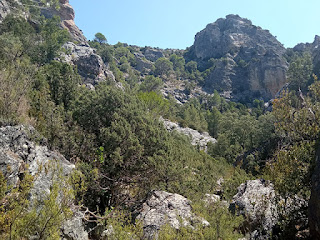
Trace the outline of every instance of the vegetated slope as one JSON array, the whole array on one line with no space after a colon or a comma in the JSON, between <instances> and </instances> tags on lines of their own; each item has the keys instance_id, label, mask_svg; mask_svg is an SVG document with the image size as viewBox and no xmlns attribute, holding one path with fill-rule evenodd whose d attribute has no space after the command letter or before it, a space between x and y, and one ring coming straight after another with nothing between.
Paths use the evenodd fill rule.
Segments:
<instances>
[{"instance_id":1,"label":"vegetated slope","mask_svg":"<svg viewBox=\"0 0 320 240\"><path fill-rule=\"evenodd\" d=\"M274 100L273 110L267 109L262 99L252 99L261 96L267 100L276 92L272 87L262 90L264 78L259 78L262 82L256 90L249 85L243 101L249 105L227 100L214 88L214 94L207 94L200 88L211 82L210 77L224 60L214 54L207 60L201 52L196 57L195 45L188 51L132 46L120 43L111 46L100 35L92 41L79 44L69 31L61 29L61 21L55 17L47 19L42 18L38 7L27 9L20 5L21 10L4 18L0 26L0 85L0 125L32 124L45 138L49 148L60 151L67 159L76 165L77 174L72 177L75 199L71 202L82 212L78 218L88 230L91 238L98 239L103 237L139 239L145 234L158 234L160 239L220 238L225 239L237 239L245 234L247 238L265 239L271 236L290 239L300 236L308 237L307 204L310 197L311 177L315 163L315 152L319 131L319 82L311 75L315 72L310 56L284 49L270 34L252 25L249 21L233 15L210 25L224 36L216 40L221 48L218 52L227 56L227 61L235 61L240 57L257 56L261 61L274 59L276 68L260 68L240 61L229 70L240 75L225 81L237 81L254 69L262 75L286 71L286 61L291 63L288 70L289 84L281 99ZM200 132L207 131L218 141L211 140L206 148L207 152L201 151L202 146L191 146L191 139L176 131L168 132L160 121L161 117L180 123L179 130L195 133L190 127ZM6 199L14 200L14 194L29 194L20 186L7 185L9 169L3 171L0 181L1 204L5 204ZM180 217L192 216L191 225L180 225L177 211L188 209ZM0 233L7 237L8 227L14 218L0 218L6 221ZM16 225L17 237L28 237L22 225ZM6 217L20 209L13 204L10 209L2 208ZM237 101L237 84L230 83L233 99ZM228 211L230 201L241 217L237 216ZM154 217L153 210L159 211L166 220ZM312 216L312 231L317 229L316 216ZM13 155L8 153L3 159L8 165ZM316 202L318 190L314 188L312 202ZM251 178L263 178L271 181L262 180L246 181ZM281 56L285 57L284 64L278 65ZM41 13L58 11L46 8ZM135 218L144 215L142 224ZM196 139L204 140L199 132ZM28 209L28 202L24 202L24 209ZM66 5L67 1L60 1L61 6ZM248 202L246 195L254 197ZM315 185L319 174L315 174ZM238 70L242 63L244 70ZM249 52L242 53L241 48ZM166 201L160 200L170 196Z\"/></svg>"}]
</instances>

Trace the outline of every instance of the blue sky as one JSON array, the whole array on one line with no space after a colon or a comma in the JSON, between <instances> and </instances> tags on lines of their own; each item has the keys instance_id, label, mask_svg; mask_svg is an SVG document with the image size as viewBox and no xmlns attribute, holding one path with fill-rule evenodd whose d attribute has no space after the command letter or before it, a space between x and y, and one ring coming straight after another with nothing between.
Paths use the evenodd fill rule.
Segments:
<instances>
[{"instance_id":1,"label":"blue sky","mask_svg":"<svg viewBox=\"0 0 320 240\"><path fill-rule=\"evenodd\" d=\"M114 44L120 41L129 44L141 46L148 46L164 48L174 48L185 49L193 44L195 34L204 28L207 24L215 21L219 18L224 17L229 14L238 14L242 17L250 19L253 24L269 30L282 43L287 47L292 47L298 43L303 42L312 42L316 34L320 35L320 19L319 14L320 4L320 0L218 0L107 0L70 0L70 3L74 8L76 12L76 23L88 39L93 39L95 33L100 32L106 36L110 44Z\"/></svg>"}]
</instances>

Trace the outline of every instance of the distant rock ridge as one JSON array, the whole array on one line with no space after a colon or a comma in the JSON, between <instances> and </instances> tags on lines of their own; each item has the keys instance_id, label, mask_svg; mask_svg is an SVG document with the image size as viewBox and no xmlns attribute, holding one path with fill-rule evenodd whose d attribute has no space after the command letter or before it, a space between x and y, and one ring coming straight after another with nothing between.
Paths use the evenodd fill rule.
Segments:
<instances>
[{"instance_id":1,"label":"distant rock ridge","mask_svg":"<svg viewBox=\"0 0 320 240\"><path fill-rule=\"evenodd\" d=\"M283 46L268 30L264 30L252 24L250 20L241 17L237 15L229 15L224 18L220 18L215 22L207 25L205 29L196 34L194 44L189 50L190 60L194 60L198 62L199 67L205 68L208 63L209 59L213 59L215 67L208 75L205 81L204 89L210 93L216 90L223 92L231 92L231 97L236 100L251 100L255 98L261 98L265 100L270 100L286 82L286 73L288 65L283 56L286 50Z\"/></svg>"}]
</instances>

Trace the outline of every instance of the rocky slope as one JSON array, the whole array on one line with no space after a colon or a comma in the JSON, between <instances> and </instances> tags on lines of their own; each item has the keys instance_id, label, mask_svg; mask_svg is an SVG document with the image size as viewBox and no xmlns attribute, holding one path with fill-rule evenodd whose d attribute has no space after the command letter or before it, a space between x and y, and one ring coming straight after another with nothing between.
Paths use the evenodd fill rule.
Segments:
<instances>
[{"instance_id":1,"label":"rocky slope","mask_svg":"<svg viewBox=\"0 0 320 240\"><path fill-rule=\"evenodd\" d=\"M87 45L78 45L72 42L68 42L63 46L67 51L67 53L62 53L60 59L61 60L70 64L77 66L78 72L82 79L84 83L91 86L91 87L97 84L102 81L109 80L112 82L115 82L115 78L113 74L107 67L100 56L95 53L95 49L92 48Z\"/></svg>"},{"instance_id":2,"label":"rocky slope","mask_svg":"<svg viewBox=\"0 0 320 240\"><path fill-rule=\"evenodd\" d=\"M61 19L61 25L69 31L72 37L72 39L80 44L86 44L87 40L80 29L77 27L74 21L75 16L75 12L71 5L69 4L69 0L59 0L60 4L60 8L59 9L51 8L43 8L41 13L47 18L50 18L56 15L58 15ZM36 1L40 2L39 0Z\"/></svg>"},{"instance_id":3,"label":"rocky slope","mask_svg":"<svg viewBox=\"0 0 320 240\"><path fill-rule=\"evenodd\" d=\"M7 179L7 185L14 187L18 187L23 178L26 173L36 176L30 194L30 201L32 205L36 200L44 199L45 195L50 193L53 182L55 178L55 169L48 167L55 163L62 169L62 176L69 176L75 166L66 160L62 155L57 152L50 151L45 144L45 139L40 140L41 144L36 144L29 136L40 137L32 127L18 126L9 126L0 128L0 170ZM61 227L62 238L73 240L84 240L88 239L88 235L83 226L80 212L74 210L74 217L64 222L64 223Z\"/></svg>"},{"instance_id":4,"label":"rocky slope","mask_svg":"<svg viewBox=\"0 0 320 240\"><path fill-rule=\"evenodd\" d=\"M280 195L277 194L272 183L263 179L257 179L255 180L249 180L239 186L237 194L233 196L232 202L230 204L229 209L234 213L243 215L245 219L243 223L243 229L246 234L247 239L254 239L265 240L270 239L270 236L276 236L284 229L279 229L282 220L289 217L294 220L294 225L284 238L285 239L306 239L309 234L306 230L308 221L304 210L308 208L308 203L303 199L296 196L292 198L283 199ZM304 238L300 236L304 234Z\"/></svg>"},{"instance_id":5,"label":"rocky slope","mask_svg":"<svg viewBox=\"0 0 320 240\"><path fill-rule=\"evenodd\" d=\"M215 22L207 25L207 27L196 35L194 44L190 49L190 59L197 61L201 68L205 68L209 59L214 59L215 67L206 78L204 87L206 91L211 92L215 89L221 92L229 92L234 100L244 100L256 98L261 98L268 100L273 97L286 82L286 71L289 65L283 57L285 49L279 41L266 30L264 30L259 27L252 25L251 21L240 17L237 15L229 15L223 19L219 19Z\"/></svg>"},{"instance_id":6,"label":"rocky slope","mask_svg":"<svg viewBox=\"0 0 320 240\"><path fill-rule=\"evenodd\" d=\"M72 7L69 3L69 0L60 0L60 7L58 10L54 8L43 8L42 13L46 18L50 18L56 15L60 16L61 20L61 26L69 31L71 37L74 42L69 42L65 44L64 48L67 50L68 54L63 53L62 60L77 66L79 73L83 80L85 84L95 85L99 82L107 79L113 82L116 80L113 74L107 67L100 56L95 53L95 49L91 48L82 32L76 25L74 21L75 15L74 9Z\"/></svg>"}]
</instances>

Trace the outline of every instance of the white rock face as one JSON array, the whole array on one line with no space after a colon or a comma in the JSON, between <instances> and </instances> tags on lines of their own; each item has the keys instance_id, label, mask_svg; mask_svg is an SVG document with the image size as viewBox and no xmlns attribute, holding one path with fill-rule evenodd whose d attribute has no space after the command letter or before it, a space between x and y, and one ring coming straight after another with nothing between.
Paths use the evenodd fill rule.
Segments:
<instances>
[{"instance_id":1,"label":"white rock face","mask_svg":"<svg viewBox=\"0 0 320 240\"><path fill-rule=\"evenodd\" d=\"M277 224L278 216L276 197L274 188L272 183L269 182L262 179L255 180L249 180L242 184L238 188L238 192L233 198L232 202L230 206L231 211L244 215L247 223L246 223L252 231L251 234L252 239L268 239L268 238L272 232L272 228Z\"/></svg>"},{"instance_id":2,"label":"white rock face","mask_svg":"<svg viewBox=\"0 0 320 240\"><path fill-rule=\"evenodd\" d=\"M6 16L10 13L10 9L8 4L7 1L4 0L0 1L0 24Z\"/></svg>"},{"instance_id":3,"label":"white rock face","mask_svg":"<svg viewBox=\"0 0 320 240\"><path fill-rule=\"evenodd\" d=\"M163 122L163 123L165 127L168 131L174 131L174 130L191 138L191 144L195 146L199 146L201 150L207 151L207 146L209 142L213 143L213 144L217 142L217 140L216 139L212 137L206 132L201 133L193 129L189 128L184 128L179 126L178 124L162 118L159 119Z\"/></svg>"},{"instance_id":4,"label":"white rock face","mask_svg":"<svg viewBox=\"0 0 320 240\"><path fill-rule=\"evenodd\" d=\"M50 189L53 183L53 171L46 167L55 162L62 170L62 176L67 176L71 173L75 166L65 159L60 153L51 151L43 144L37 144L31 140L30 135L38 135L33 127L17 126L0 127L0 171L6 176L8 176L8 184L16 187L20 179L26 172L36 177L34 181L33 186L30 192L30 197L31 203L37 199L42 199L44 195L50 193ZM67 221L62 228L63 238L70 240L88 240L88 235L83 226L81 218L77 217L81 213L75 212L75 216Z\"/></svg>"},{"instance_id":5,"label":"white rock face","mask_svg":"<svg viewBox=\"0 0 320 240\"><path fill-rule=\"evenodd\" d=\"M144 232L145 238L149 239L153 239L156 235L158 230L164 225L168 223L171 226L176 229L179 229L181 225L193 227L193 224L196 222L200 223L205 226L210 225L207 221L196 216L192 212L191 201L184 197L178 194L169 193L164 191L154 191L151 195L146 201L143 205L140 213L137 218L143 222Z\"/></svg>"}]
</instances>

